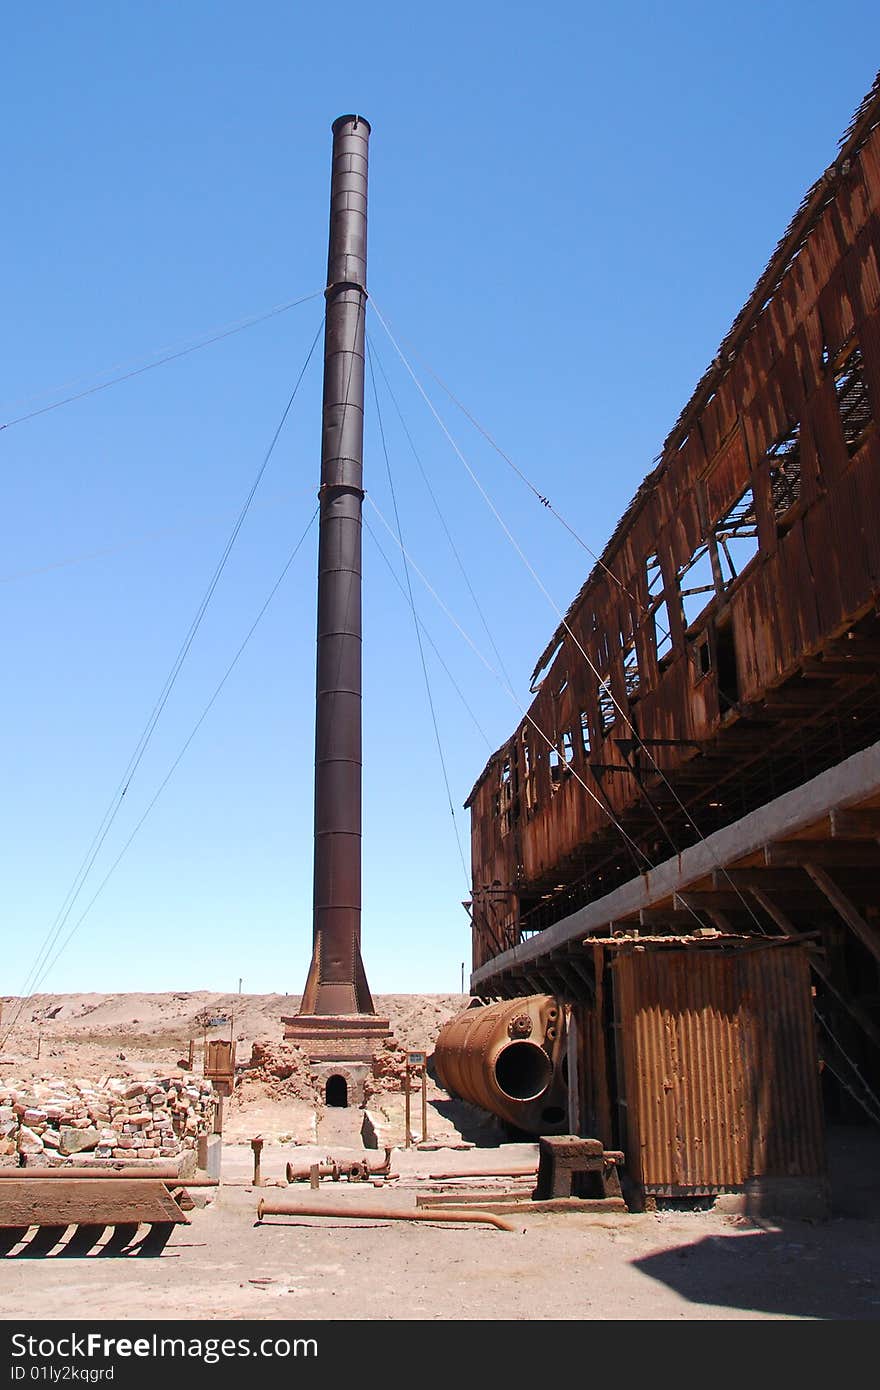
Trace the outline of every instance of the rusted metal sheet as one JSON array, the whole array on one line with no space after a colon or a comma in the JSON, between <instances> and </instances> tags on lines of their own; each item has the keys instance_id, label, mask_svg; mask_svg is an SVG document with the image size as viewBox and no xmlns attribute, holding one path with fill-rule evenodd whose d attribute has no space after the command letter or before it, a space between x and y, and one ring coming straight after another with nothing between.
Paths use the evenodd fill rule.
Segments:
<instances>
[{"instance_id":1,"label":"rusted metal sheet","mask_svg":"<svg viewBox=\"0 0 880 1390\"><path fill-rule=\"evenodd\" d=\"M236 1049L234 1041L218 1039L207 1042L206 1047L204 1065L204 1076L216 1083L232 1085L235 1079L235 1053Z\"/></svg>"},{"instance_id":2,"label":"rusted metal sheet","mask_svg":"<svg viewBox=\"0 0 880 1390\"><path fill-rule=\"evenodd\" d=\"M622 1121L629 1173L646 1191L672 1195L696 1194L739 1187L754 1178L823 1178L825 1157L808 961L803 946L782 946L728 954L697 949L643 951L619 956L612 965Z\"/></svg>"},{"instance_id":3,"label":"rusted metal sheet","mask_svg":"<svg viewBox=\"0 0 880 1390\"><path fill-rule=\"evenodd\" d=\"M880 647L880 625L873 617L880 595L880 82L864 101L834 162L810 190L770 263L586 582L537 663L528 717L489 761L468 799L472 817L474 964L481 964L547 922L598 896L653 860L658 834L682 848L697 836L696 823L717 825L756 806L757 790L730 786L742 763L742 721L757 722L770 754L794 729L795 714L784 709L786 687L803 696L805 658L814 659L855 625ZM824 680L826 723L840 721L838 757L880 736L880 701L868 719L839 713L855 686ZM829 764L815 721L803 718L803 778ZM693 794L695 760L709 752L714 768ZM777 701L775 714L765 714L770 694Z\"/></svg>"}]
</instances>

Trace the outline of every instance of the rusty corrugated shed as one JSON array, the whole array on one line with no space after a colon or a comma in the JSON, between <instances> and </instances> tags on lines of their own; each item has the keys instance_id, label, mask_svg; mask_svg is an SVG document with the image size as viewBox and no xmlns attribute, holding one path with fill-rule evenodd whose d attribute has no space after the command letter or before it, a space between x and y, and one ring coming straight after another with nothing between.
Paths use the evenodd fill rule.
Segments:
<instances>
[{"instance_id":1,"label":"rusty corrugated shed","mask_svg":"<svg viewBox=\"0 0 880 1390\"><path fill-rule=\"evenodd\" d=\"M805 947L786 945L723 952L698 949L637 950L617 957L612 966L623 1148L631 1176L648 1192L665 1195L691 1195L739 1187L754 1177L824 1177L825 1161L817 1051L811 1005L809 965Z\"/></svg>"}]
</instances>

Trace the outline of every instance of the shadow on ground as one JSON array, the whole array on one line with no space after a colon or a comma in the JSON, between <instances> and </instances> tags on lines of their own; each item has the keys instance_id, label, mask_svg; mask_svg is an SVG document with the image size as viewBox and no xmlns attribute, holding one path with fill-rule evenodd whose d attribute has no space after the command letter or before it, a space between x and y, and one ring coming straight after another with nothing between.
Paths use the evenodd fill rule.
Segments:
<instances>
[{"instance_id":1,"label":"shadow on ground","mask_svg":"<svg viewBox=\"0 0 880 1390\"><path fill-rule=\"evenodd\" d=\"M174 1228L172 1224L150 1225L138 1240L139 1227L133 1224L119 1225L113 1228L108 1236L108 1227L82 1225L71 1228L51 1226L8 1229L2 1232L0 1240L0 1258L18 1260L98 1257L153 1258L161 1256Z\"/></svg>"},{"instance_id":2,"label":"shadow on ground","mask_svg":"<svg viewBox=\"0 0 880 1390\"><path fill-rule=\"evenodd\" d=\"M787 1223L784 1231L757 1231L739 1235L707 1237L695 1243L634 1261L634 1267L663 1283L691 1302L801 1318L880 1320L880 1278L878 1274L876 1238L854 1253L850 1237L846 1261L842 1263L830 1252L828 1239L814 1240L802 1223Z\"/></svg>"},{"instance_id":3,"label":"shadow on ground","mask_svg":"<svg viewBox=\"0 0 880 1390\"><path fill-rule=\"evenodd\" d=\"M635 1260L632 1265L694 1303L725 1306L785 1316L841 1320L880 1320L880 1131L871 1126L830 1126L826 1134L831 1195L831 1218L822 1222L788 1220L778 1223L764 1222L771 1229L745 1230L738 1234L710 1236L690 1244Z\"/></svg>"},{"instance_id":4,"label":"shadow on ground","mask_svg":"<svg viewBox=\"0 0 880 1390\"><path fill-rule=\"evenodd\" d=\"M430 1102L431 1108L451 1124L463 1140L481 1147L497 1147L508 1139L508 1134L498 1120L463 1100L452 1098L444 1100L435 1099ZM525 1136L531 1141L534 1136Z\"/></svg>"}]
</instances>

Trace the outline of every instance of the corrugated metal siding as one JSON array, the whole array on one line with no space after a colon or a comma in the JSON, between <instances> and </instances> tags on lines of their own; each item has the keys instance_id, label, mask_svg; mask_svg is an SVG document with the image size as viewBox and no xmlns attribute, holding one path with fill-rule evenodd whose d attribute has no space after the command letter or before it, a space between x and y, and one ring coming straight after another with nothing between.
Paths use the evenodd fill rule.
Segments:
<instances>
[{"instance_id":1,"label":"corrugated metal siding","mask_svg":"<svg viewBox=\"0 0 880 1390\"><path fill-rule=\"evenodd\" d=\"M630 1173L648 1192L695 1193L740 1186L752 1177L822 1176L826 1168L808 961L804 947L786 946L721 953L700 948L638 951L618 957L612 966L625 1150Z\"/></svg>"}]
</instances>

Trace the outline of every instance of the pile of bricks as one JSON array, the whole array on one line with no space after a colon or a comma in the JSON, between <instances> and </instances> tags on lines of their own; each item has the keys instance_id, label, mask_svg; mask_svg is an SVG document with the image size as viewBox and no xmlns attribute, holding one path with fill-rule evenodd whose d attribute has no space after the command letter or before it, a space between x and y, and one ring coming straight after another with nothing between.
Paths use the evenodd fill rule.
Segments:
<instances>
[{"instance_id":1,"label":"pile of bricks","mask_svg":"<svg viewBox=\"0 0 880 1390\"><path fill-rule=\"evenodd\" d=\"M45 1161L61 1162L74 1156L78 1163L86 1159L170 1159L196 1147L199 1135L212 1131L216 1098L211 1081L189 1074L173 1078L153 1078L143 1081L109 1077L96 1084L84 1079L66 1080L48 1077L40 1081L0 1081L0 1162Z\"/></svg>"}]
</instances>

